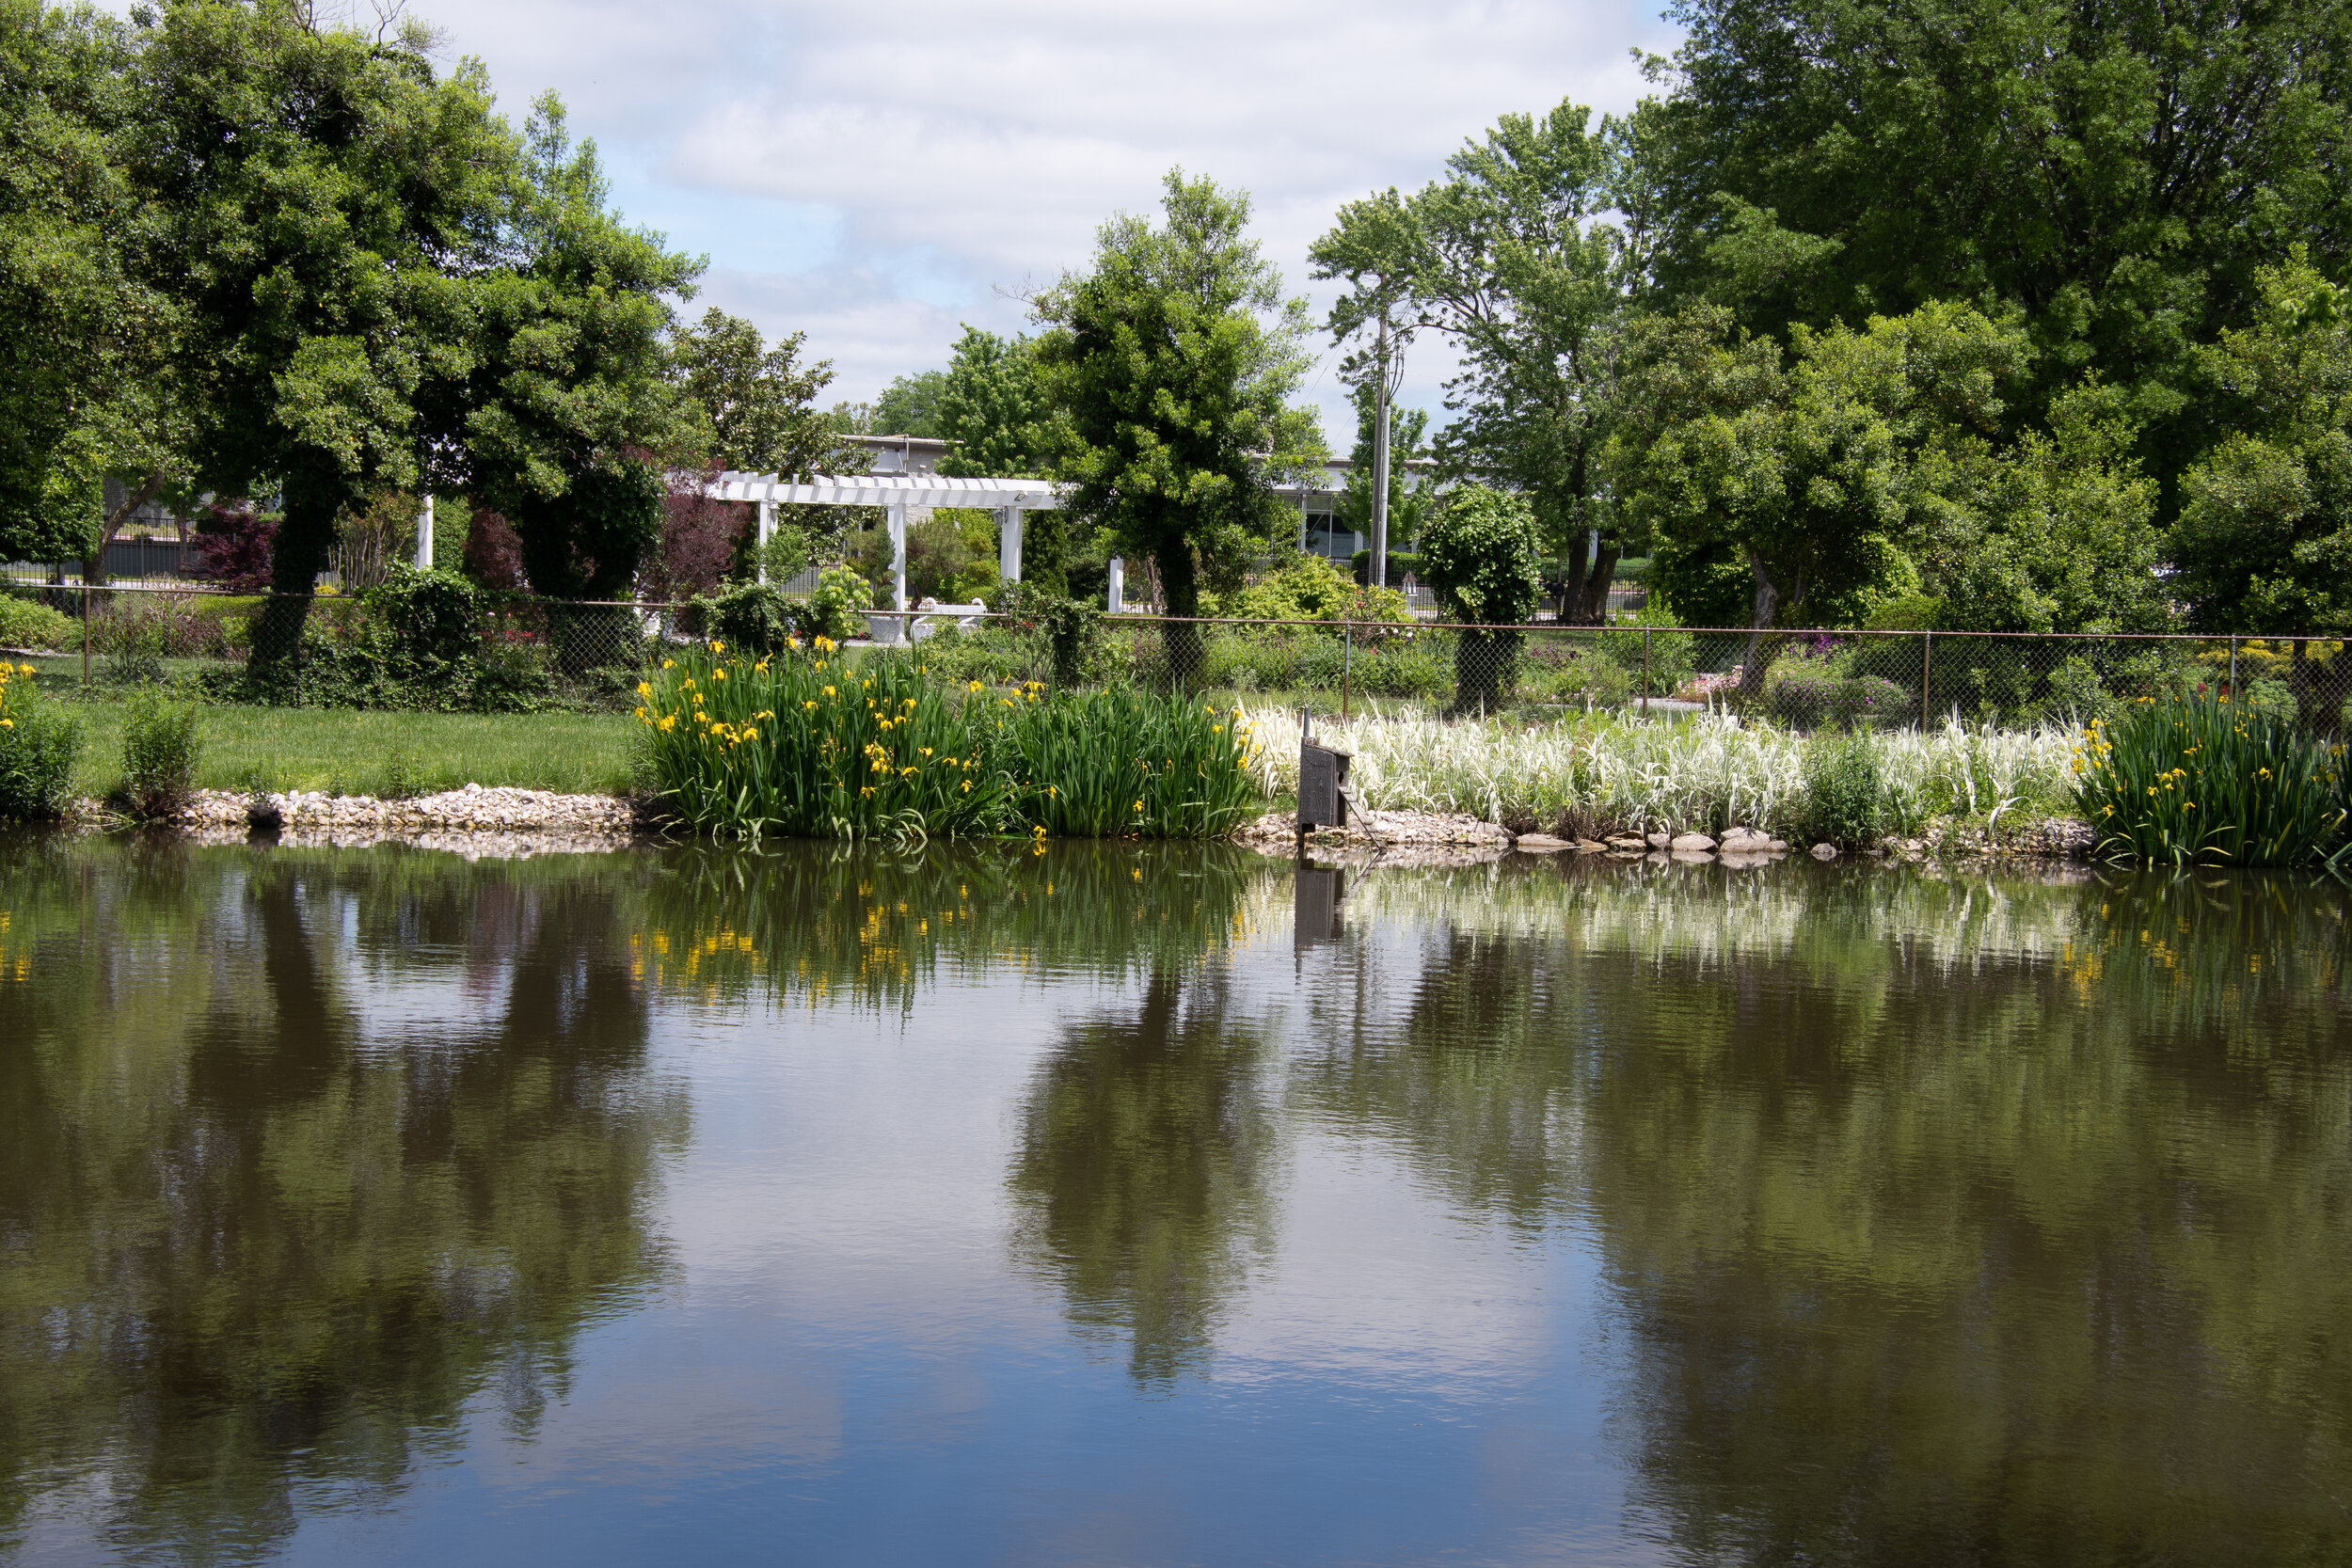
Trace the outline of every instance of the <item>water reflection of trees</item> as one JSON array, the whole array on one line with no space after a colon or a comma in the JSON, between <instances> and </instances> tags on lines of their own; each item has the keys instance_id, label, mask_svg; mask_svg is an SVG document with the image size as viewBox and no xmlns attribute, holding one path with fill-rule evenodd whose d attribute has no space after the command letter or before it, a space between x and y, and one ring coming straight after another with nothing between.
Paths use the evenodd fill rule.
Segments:
<instances>
[{"instance_id":1,"label":"water reflection of trees","mask_svg":"<svg viewBox=\"0 0 2352 1568\"><path fill-rule=\"evenodd\" d=\"M1207 969L1187 979L1164 968L1152 973L1133 1011L1108 1011L1069 1026L1040 1069L1025 1106L1009 1186L1021 1212L1015 1256L1064 1291L1073 1322L1090 1334L1128 1340L1130 1372L1141 1384L1163 1383L1205 1364L1215 1323L1255 1256L1270 1246L1277 1141L1263 1037L1237 1016L1221 972Z\"/></svg>"},{"instance_id":2,"label":"water reflection of trees","mask_svg":"<svg viewBox=\"0 0 2352 1568\"><path fill-rule=\"evenodd\" d=\"M2352 1062L2340 988L2347 948L2344 895L2331 885L2251 879L2111 879L2061 886L1874 877L1731 882L1715 874L1625 886L1509 879L1493 900L1422 883L1388 890L1438 930L1402 1028L1380 1048L1327 1056L1311 1081L1325 1106L1352 1104L1460 1200L1519 1214L1574 1205L1589 1218L1636 1350L1620 1412L1641 1500L1692 1560L2254 1561L2328 1557L2352 1537ZM1355 895L1360 919L1385 896L1370 885Z\"/></svg>"},{"instance_id":3,"label":"water reflection of trees","mask_svg":"<svg viewBox=\"0 0 2352 1568\"><path fill-rule=\"evenodd\" d=\"M903 1009L942 974L972 978L1013 973L1080 973L1112 980L1195 961L1253 929L1266 907L1268 880L1263 859L1220 846L1057 844L1042 852L1025 845L953 842L903 849L780 843L755 852L688 851L673 858L652 888L640 951L645 973L665 990L723 1004L757 998Z\"/></svg>"},{"instance_id":4,"label":"water reflection of trees","mask_svg":"<svg viewBox=\"0 0 2352 1568\"><path fill-rule=\"evenodd\" d=\"M6 949L18 1017L0 1070L0 1531L42 1490L76 1490L119 1546L195 1558L259 1555L288 1529L305 1487L392 1487L485 1388L524 1427L567 1375L570 1342L590 1316L653 1277L660 1253L644 1222L659 1148L683 1135L683 1103L647 1079L646 1022L628 942L637 875L619 862L483 863L397 851L321 853L18 847L5 866Z\"/></svg>"}]
</instances>

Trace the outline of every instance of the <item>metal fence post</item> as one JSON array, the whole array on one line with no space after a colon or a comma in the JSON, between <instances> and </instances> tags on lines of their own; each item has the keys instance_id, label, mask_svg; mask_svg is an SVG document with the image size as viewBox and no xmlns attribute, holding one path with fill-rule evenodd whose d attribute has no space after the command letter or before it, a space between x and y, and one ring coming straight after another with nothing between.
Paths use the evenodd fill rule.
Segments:
<instances>
[{"instance_id":1,"label":"metal fence post","mask_svg":"<svg viewBox=\"0 0 2352 1568\"><path fill-rule=\"evenodd\" d=\"M1641 717L1646 721L1649 702L1651 675L1651 629L1645 626L1644 632L1641 705Z\"/></svg>"},{"instance_id":2,"label":"metal fence post","mask_svg":"<svg viewBox=\"0 0 2352 1568\"><path fill-rule=\"evenodd\" d=\"M2230 694L2233 700L2238 690L2238 637L2233 634L2230 640L2230 657L2229 673Z\"/></svg>"},{"instance_id":3,"label":"metal fence post","mask_svg":"<svg viewBox=\"0 0 2352 1568\"><path fill-rule=\"evenodd\" d=\"M1930 727L1932 639L1932 631L1923 631L1923 655L1920 727L1924 731Z\"/></svg>"},{"instance_id":4,"label":"metal fence post","mask_svg":"<svg viewBox=\"0 0 2352 1568\"><path fill-rule=\"evenodd\" d=\"M1343 657L1343 721L1349 717L1352 683L1353 622L1344 623L1345 643Z\"/></svg>"},{"instance_id":5,"label":"metal fence post","mask_svg":"<svg viewBox=\"0 0 2352 1568\"><path fill-rule=\"evenodd\" d=\"M92 639L91 604L89 586L86 575L81 586L83 632L82 641L82 685L86 696L90 683L90 643Z\"/></svg>"}]
</instances>

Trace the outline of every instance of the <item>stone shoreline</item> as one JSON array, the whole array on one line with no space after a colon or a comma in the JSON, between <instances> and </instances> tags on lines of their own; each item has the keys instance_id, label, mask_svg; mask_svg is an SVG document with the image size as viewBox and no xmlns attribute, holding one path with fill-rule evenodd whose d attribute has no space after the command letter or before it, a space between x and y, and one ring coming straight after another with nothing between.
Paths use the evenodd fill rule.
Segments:
<instances>
[{"instance_id":1,"label":"stone shoreline","mask_svg":"<svg viewBox=\"0 0 2352 1568\"><path fill-rule=\"evenodd\" d=\"M472 858L605 851L660 834L662 820L647 802L624 798L469 784L460 789L403 800L300 791L252 796L230 791L201 790L173 824L202 843L245 842L258 831L289 847L358 847L392 843L450 851ZM1752 867L1800 855L1835 860L1840 852L1827 846L1800 847L1740 826L1723 834L1617 834L1602 840L1518 832L1468 815L1405 811L1351 812L1349 826L1311 833L1308 846L1320 856L1384 865L1466 865L1490 863L1515 853ZM2087 861L2094 839L2088 823L2054 817L2030 821L1988 843L1980 832L1939 823L1918 837L1896 838L1860 855L1918 863L2008 859ZM1233 842L1285 857L1296 847L1295 816L1278 808L1236 831ZM84 800L69 820L89 829L119 823L98 801Z\"/></svg>"},{"instance_id":2,"label":"stone shoreline","mask_svg":"<svg viewBox=\"0 0 2352 1568\"><path fill-rule=\"evenodd\" d=\"M1911 863L1981 862L2007 858L2083 862L2090 857L2095 836L2087 823L2064 818L2036 819L1992 841L1951 824L1934 824L1919 837L1890 839L1868 850L1842 851L1825 843L1806 848L1738 825L1718 836L1698 832L1613 835L1604 840L1567 838L1542 832L1513 833L1500 825L1462 814L1351 811L1348 827L1317 829L1306 841L1316 855L1385 865L1486 863L1511 854L1589 856L1658 863L1721 863L1735 869L1769 864L1797 854L1831 861L1845 855ZM1297 835L1294 813L1277 809L1239 829L1236 841L1268 853L1288 855L1296 849Z\"/></svg>"}]
</instances>

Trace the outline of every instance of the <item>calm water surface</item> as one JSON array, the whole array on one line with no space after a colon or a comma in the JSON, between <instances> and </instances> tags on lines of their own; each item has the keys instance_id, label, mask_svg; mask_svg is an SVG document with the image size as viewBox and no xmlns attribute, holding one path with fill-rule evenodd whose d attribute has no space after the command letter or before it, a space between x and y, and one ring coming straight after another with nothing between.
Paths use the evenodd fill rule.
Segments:
<instances>
[{"instance_id":1,"label":"calm water surface","mask_svg":"<svg viewBox=\"0 0 2352 1568\"><path fill-rule=\"evenodd\" d=\"M1686 868L1549 863L1307 878L1238 853L1079 847L654 853L468 863L446 854L22 840L0 845L0 1558L15 1561L345 1561L2224 1563L2352 1561L2352 1058L2344 996L2347 898L2332 884L2243 878L1935 879L1870 867Z\"/></svg>"}]
</instances>

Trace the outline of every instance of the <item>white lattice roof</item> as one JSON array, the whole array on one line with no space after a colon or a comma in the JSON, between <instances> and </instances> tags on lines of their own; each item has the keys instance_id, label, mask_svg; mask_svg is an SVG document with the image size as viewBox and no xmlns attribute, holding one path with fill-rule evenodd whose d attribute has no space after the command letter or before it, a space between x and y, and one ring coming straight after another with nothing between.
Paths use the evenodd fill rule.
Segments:
<instances>
[{"instance_id":1,"label":"white lattice roof","mask_svg":"<svg viewBox=\"0 0 2352 1568\"><path fill-rule=\"evenodd\" d=\"M802 482L787 482L776 474L753 474L729 470L721 474L714 487L714 499L734 501L771 501L786 504L949 507L990 509L1056 510L1061 505L1057 486L1041 480L948 477L932 474L811 475Z\"/></svg>"}]
</instances>

